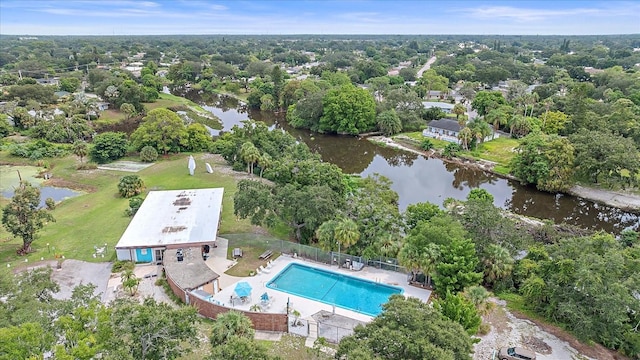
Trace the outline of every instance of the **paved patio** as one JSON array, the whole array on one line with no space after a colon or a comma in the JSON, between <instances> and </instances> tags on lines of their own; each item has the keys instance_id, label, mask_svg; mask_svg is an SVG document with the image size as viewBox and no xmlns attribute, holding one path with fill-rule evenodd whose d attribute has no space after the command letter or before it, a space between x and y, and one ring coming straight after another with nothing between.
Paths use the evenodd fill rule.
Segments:
<instances>
[{"instance_id":1,"label":"paved patio","mask_svg":"<svg viewBox=\"0 0 640 360\"><path fill-rule=\"evenodd\" d=\"M290 263L298 263L377 282L397 286L403 289L405 296L416 297L424 301L429 299L431 291L408 285L406 274L368 267L364 267L361 271L354 271L327 265L292 257L284 254L273 260L271 269L266 273L244 278L230 276L223 273L235 263L231 260L226 259L227 247L227 240L219 237L217 241L218 247L213 249L210 258L205 262L215 271L221 275L219 279L222 290L212 298L221 304L241 310L248 311L252 305L261 303L261 295L266 292L272 300L269 307L264 309L265 312L286 313L288 300L291 307L301 313L300 318L307 318L322 310L333 313L334 307L331 305L315 301L266 287L266 284ZM252 289L250 300L242 304L235 300L233 304L229 301L234 294L235 284L239 281L245 281L251 285ZM335 314L366 322L372 321L372 317L351 310L335 307Z\"/></svg>"}]
</instances>

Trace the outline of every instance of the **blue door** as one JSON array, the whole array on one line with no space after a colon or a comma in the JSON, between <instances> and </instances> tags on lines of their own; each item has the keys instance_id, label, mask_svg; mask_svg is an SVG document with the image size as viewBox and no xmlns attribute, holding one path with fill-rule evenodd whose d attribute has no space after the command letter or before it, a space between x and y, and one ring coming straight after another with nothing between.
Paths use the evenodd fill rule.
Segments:
<instances>
[{"instance_id":1,"label":"blue door","mask_svg":"<svg viewBox=\"0 0 640 360\"><path fill-rule=\"evenodd\" d=\"M151 262L153 261L153 257L152 252L150 248L146 249L136 249L136 262Z\"/></svg>"}]
</instances>

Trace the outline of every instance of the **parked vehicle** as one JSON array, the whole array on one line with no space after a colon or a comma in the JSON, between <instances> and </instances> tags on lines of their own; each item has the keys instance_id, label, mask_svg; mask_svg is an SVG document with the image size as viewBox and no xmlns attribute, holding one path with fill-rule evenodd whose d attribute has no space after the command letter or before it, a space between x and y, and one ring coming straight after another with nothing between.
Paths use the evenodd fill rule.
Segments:
<instances>
[{"instance_id":1,"label":"parked vehicle","mask_svg":"<svg viewBox=\"0 0 640 360\"><path fill-rule=\"evenodd\" d=\"M500 349L498 356L499 360L536 360L536 354L532 351L524 348L518 347L505 347Z\"/></svg>"}]
</instances>

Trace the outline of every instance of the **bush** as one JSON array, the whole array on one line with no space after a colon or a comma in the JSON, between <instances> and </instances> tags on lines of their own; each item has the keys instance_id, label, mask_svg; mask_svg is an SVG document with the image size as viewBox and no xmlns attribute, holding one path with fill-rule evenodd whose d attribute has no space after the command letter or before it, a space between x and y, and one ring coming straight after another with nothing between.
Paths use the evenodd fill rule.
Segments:
<instances>
[{"instance_id":1,"label":"bush","mask_svg":"<svg viewBox=\"0 0 640 360\"><path fill-rule=\"evenodd\" d=\"M426 139L423 139L420 145L421 148L426 151L430 150L434 148L433 142L428 138L424 138Z\"/></svg>"},{"instance_id":2,"label":"bush","mask_svg":"<svg viewBox=\"0 0 640 360\"><path fill-rule=\"evenodd\" d=\"M143 191L144 187L144 183L140 177L136 175L128 175L121 178L118 184L118 190L121 196L125 198L129 198L138 195Z\"/></svg>"},{"instance_id":3,"label":"bush","mask_svg":"<svg viewBox=\"0 0 640 360\"><path fill-rule=\"evenodd\" d=\"M129 199L129 208L125 210L125 214L128 216L134 216L142 204L143 203L143 199L139 197L133 197Z\"/></svg>"},{"instance_id":4,"label":"bush","mask_svg":"<svg viewBox=\"0 0 640 360\"><path fill-rule=\"evenodd\" d=\"M45 204L48 210L54 210L56 206L55 200L52 198L50 197L45 200Z\"/></svg>"},{"instance_id":5,"label":"bush","mask_svg":"<svg viewBox=\"0 0 640 360\"><path fill-rule=\"evenodd\" d=\"M98 163L105 163L116 160L122 157L126 154L128 143L126 134L121 132L105 132L94 137L93 143L93 147L91 148L90 155L93 160Z\"/></svg>"},{"instance_id":6,"label":"bush","mask_svg":"<svg viewBox=\"0 0 640 360\"><path fill-rule=\"evenodd\" d=\"M112 268L112 273L118 273L122 272L126 270L133 270L135 266L135 264L131 261L126 261L118 260L113 263Z\"/></svg>"},{"instance_id":7,"label":"bush","mask_svg":"<svg viewBox=\"0 0 640 360\"><path fill-rule=\"evenodd\" d=\"M456 156L462 149L460 145L455 143L451 143L447 145L446 145L443 151L443 155L448 158L451 158Z\"/></svg>"},{"instance_id":8,"label":"bush","mask_svg":"<svg viewBox=\"0 0 640 360\"><path fill-rule=\"evenodd\" d=\"M156 149L154 147L150 146L146 146L141 149L140 153L140 157L141 161L146 162L152 162L156 161L158 157L158 153Z\"/></svg>"},{"instance_id":9,"label":"bush","mask_svg":"<svg viewBox=\"0 0 640 360\"><path fill-rule=\"evenodd\" d=\"M97 169L97 165L94 163L81 163L77 168L77 170L90 170Z\"/></svg>"},{"instance_id":10,"label":"bush","mask_svg":"<svg viewBox=\"0 0 640 360\"><path fill-rule=\"evenodd\" d=\"M11 144L8 148L10 154L16 156L26 158L33 160L38 160L44 158L60 157L66 155L68 152L68 146L54 144L44 140L38 140L19 144Z\"/></svg>"}]
</instances>

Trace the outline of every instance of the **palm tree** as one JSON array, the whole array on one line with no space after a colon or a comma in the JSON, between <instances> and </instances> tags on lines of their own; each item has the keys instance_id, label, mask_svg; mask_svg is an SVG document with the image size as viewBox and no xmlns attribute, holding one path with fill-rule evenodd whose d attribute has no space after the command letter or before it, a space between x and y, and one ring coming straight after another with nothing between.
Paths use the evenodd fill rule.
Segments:
<instances>
[{"instance_id":1,"label":"palm tree","mask_svg":"<svg viewBox=\"0 0 640 360\"><path fill-rule=\"evenodd\" d=\"M247 168L248 174L253 174L253 169L254 165L260 158L260 153L253 143L247 141L241 146L240 153L241 158L247 163Z\"/></svg>"},{"instance_id":2,"label":"palm tree","mask_svg":"<svg viewBox=\"0 0 640 360\"><path fill-rule=\"evenodd\" d=\"M212 330L210 338L211 345L215 347L223 344L234 337L239 337L249 339L253 339L255 332L251 320L241 312L232 310L227 312L219 314L216 318L216 320L212 327Z\"/></svg>"},{"instance_id":3,"label":"palm tree","mask_svg":"<svg viewBox=\"0 0 640 360\"><path fill-rule=\"evenodd\" d=\"M260 177L262 178L265 170L273 165L273 158L267 153L263 153L258 160L258 163L260 167Z\"/></svg>"},{"instance_id":4,"label":"palm tree","mask_svg":"<svg viewBox=\"0 0 640 360\"><path fill-rule=\"evenodd\" d=\"M508 251L508 250L501 246L496 244L490 244L486 250L483 259L483 263L485 270L485 282L491 285L494 285L496 281L503 279L511 274L514 266L514 260Z\"/></svg>"},{"instance_id":5,"label":"palm tree","mask_svg":"<svg viewBox=\"0 0 640 360\"><path fill-rule=\"evenodd\" d=\"M434 272L440 256L440 249L438 245L434 243L429 243L424 249L420 257L419 262L420 267L422 271L426 277L426 285L431 286L431 276L433 272Z\"/></svg>"},{"instance_id":6,"label":"palm tree","mask_svg":"<svg viewBox=\"0 0 640 360\"><path fill-rule=\"evenodd\" d=\"M401 249L398 254L398 260L400 264L406 268L411 270L412 274L412 278L411 281L414 282L417 274L420 268L420 253L416 247L410 244L405 244Z\"/></svg>"},{"instance_id":7,"label":"palm tree","mask_svg":"<svg viewBox=\"0 0 640 360\"><path fill-rule=\"evenodd\" d=\"M459 119L462 114L463 116L466 110L465 107L460 103L456 103L458 104L455 104L452 110L453 113L456 114L456 118Z\"/></svg>"},{"instance_id":8,"label":"palm tree","mask_svg":"<svg viewBox=\"0 0 640 360\"><path fill-rule=\"evenodd\" d=\"M344 218L337 223L335 227L334 236L337 241L342 247L347 248L357 243L360 238L360 233L357 224L352 220L348 218Z\"/></svg>"},{"instance_id":9,"label":"palm tree","mask_svg":"<svg viewBox=\"0 0 640 360\"><path fill-rule=\"evenodd\" d=\"M468 146L473 137L474 136L472 130L468 127L464 127L459 133L458 138L462 143L463 147L465 150L469 150L469 146Z\"/></svg>"},{"instance_id":10,"label":"palm tree","mask_svg":"<svg viewBox=\"0 0 640 360\"><path fill-rule=\"evenodd\" d=\"M315 235L320 246L322 250L327 251L332 251L336 245L335 236L335 228L337 224L337 220L329 220L322 223L316 230Z\"/></svg>"},{"instance_id":11,"label":"palm tree","mask_svg":"<svg viewBox=\"0 0 640 360\"><path fill-rule=\"evenodd\" d=\"M467 125L472 131L473 135L476 139L476 149L478 144L482 142L487 137L492 134L492 130L490 125L483 120L479 118L475 118Z\"/></svg>"},{"instance_id":12,"label":"palm tree","mask_svg":"<svg viewBox=\"0 0 640 360\"><path fill-rule=\"evenodd\" d=\"M469 301L473 303L476 308L481 315L488 313L492 307L488 301L490 294L487 289L482 286L470 286L464 290L463 294Z\"/></svg>"},{"instance_id":13,"label":"palm tree","mask_svg":"<svg viewBox=\"0 0 640 360\"><path fill-rule=\"evenodd\" d=\"M128 290L131 294L131 296L134 296L137 291L140 281L140 279L136 277L133 271L134 270L125 270L121 275L122 284L123 288Z\"/></svg>"},{"instance_id":14,"label":"palm tree","mask_svg":"<svg viewBox=\"0 0 640 360\"><path fill-rule=\"evenodd\" d=\"M395 235L390 233L387 233L382 235L380 239L378 245L379 243L380 254L385 257L396 257L401 246L401 242L399 238Z\"/></svg>"},{"instance_id":15,"label":"palm tree","mask_svg":"<svg viewBox=\"0 0 640 360\"><path fill-rule=\"evenodd\" d=\"M78 141L74 142L73 147L73 153L80 158L81 163L83 163L83 158L88 155L88 145L86 142L78 140Z\"/></svg>"}]
</instances>

